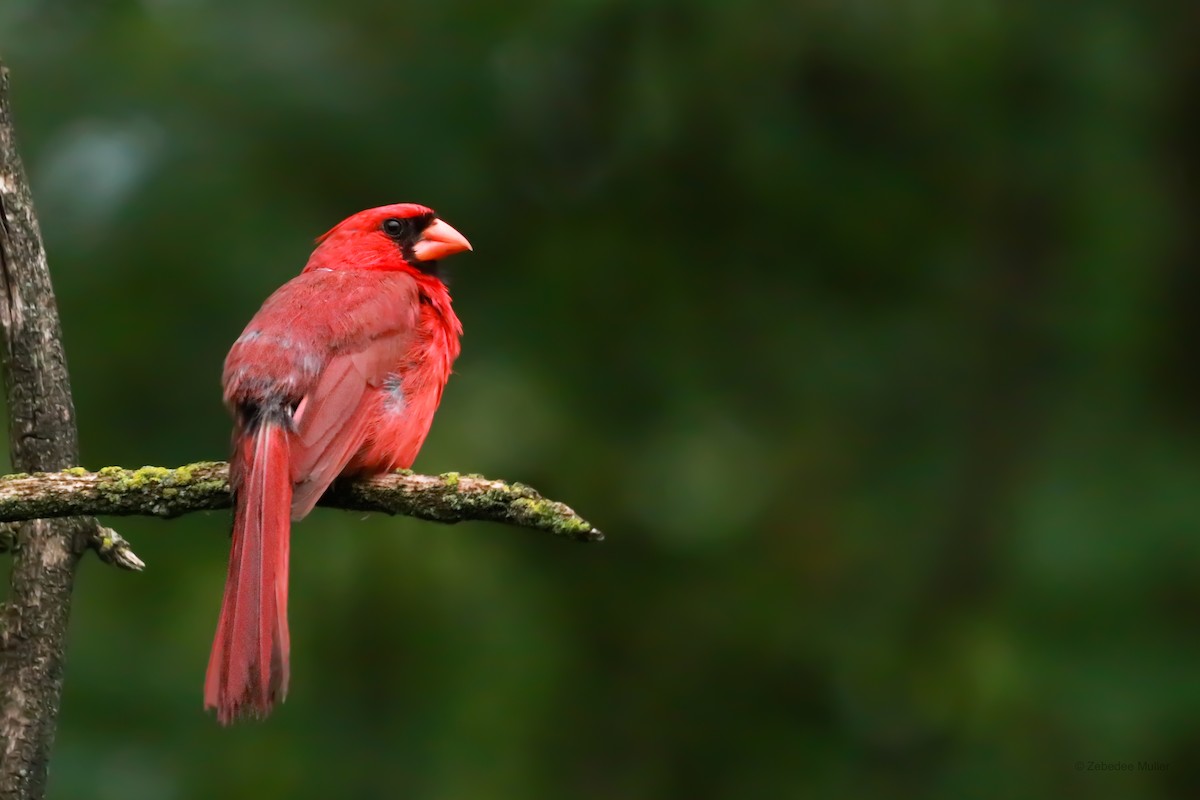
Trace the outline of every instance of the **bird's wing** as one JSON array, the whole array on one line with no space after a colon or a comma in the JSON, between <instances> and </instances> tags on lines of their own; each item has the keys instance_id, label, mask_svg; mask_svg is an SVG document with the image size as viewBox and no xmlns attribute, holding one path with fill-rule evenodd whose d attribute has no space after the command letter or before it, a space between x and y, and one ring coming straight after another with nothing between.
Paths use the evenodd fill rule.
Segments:
<instances>
[{"instance_id":1,"label":"bird's wing","mask_svg":"<svg viewBox=\"0 0 1200 800\"><path fill-rule=\"evenodd\" d=\"M416 281L403 273L317 271L299 275L271 296L230 352L225 369L226 400L237 408L261 407L264 402L287 405L292 411L291 476L294 486L292 517L297 520L305 515L364 443L370 418L368 388L381 386L389 370L401 363L416 330L419 303Z\"/></svg>"},{"instance_id":2,"label":"bird's wing","mask_svg":"<svg viewBox=\"0 0 1200 800\"><path fill-rule=\"evenodd\" d=\"M292 512L294 520L305 516L366 441L373 406L371 389L380 386L389 368L400 361L408 344L408 335L392 334L374 339L362 350L338 355L331 359L314 390L303 399L294 416L296 431L292 452L292 477L294 485Z\"/></svg>"}]
</instances>

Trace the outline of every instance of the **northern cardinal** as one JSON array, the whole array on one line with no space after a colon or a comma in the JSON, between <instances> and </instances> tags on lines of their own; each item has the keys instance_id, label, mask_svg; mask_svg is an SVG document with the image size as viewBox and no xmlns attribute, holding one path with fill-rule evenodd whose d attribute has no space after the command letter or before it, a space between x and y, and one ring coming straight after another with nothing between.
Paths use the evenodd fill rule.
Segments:
<instances>
[{"instance_id":1,"label":"northern cardinal","mask_svg":"<svg viewBox=\"0 0 1200 800\"><path fill-rule=\"evenodd\" d=\"M354 214L322 236L302 272L271 295L232 346L223 371L224 400L235 418L230 475L235 500L231 552L221 611L206 675L205 708L214 708L222 725L246 715L265 716L286 694L289 677L289 637L286 615L290 522L304 517L338 475L380 473L411 465L426 436L460 346L461 325L438 271L437 259L471 249L467 240L426 206L396 203Z\"/></svg>"}]
</instances>

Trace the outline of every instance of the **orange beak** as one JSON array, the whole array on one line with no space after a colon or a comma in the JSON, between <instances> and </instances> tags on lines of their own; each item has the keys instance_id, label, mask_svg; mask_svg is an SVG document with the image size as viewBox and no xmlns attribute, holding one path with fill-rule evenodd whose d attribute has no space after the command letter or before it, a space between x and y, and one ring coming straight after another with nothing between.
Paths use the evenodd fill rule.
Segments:
<instances>
[{"instance_id":1,"label":"orange beak","mask_svg":"<svg viewBox=\"0 0 1200 800\"><path fill-rule=\"evenodd\" d=\"M454 228L440 219L435 219L423 232L420 238L413 247L413 253L419 261L434 261L464 251L470 251L472 248L468 240Z\"/></svg>"}]
</instances>

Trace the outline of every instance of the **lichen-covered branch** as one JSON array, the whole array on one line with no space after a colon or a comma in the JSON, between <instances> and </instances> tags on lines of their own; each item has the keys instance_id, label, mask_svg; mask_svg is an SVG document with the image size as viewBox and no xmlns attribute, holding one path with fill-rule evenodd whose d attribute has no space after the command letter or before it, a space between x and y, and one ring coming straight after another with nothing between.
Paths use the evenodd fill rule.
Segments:
<instances>
[{"instance_id":1,"label":"lichen-covered branch","mask_svg":"<svg viewBox=\"0 0 1200 800\"><path fill-rule=\"evenodd\" d=\"M0 522L82 515L149 515L167 518L194 511L227 508L231 503L226 462L199 462L171 469L151 466L133 470L109 466L92 473L80 467L57 472L0 476ZM580 541L600 541L604 535L565 504L546 499L526 485L449 472L435 477L403 471L369 478L337 481L318 504L355 511L372 511L411 516L447 524L468 520L489 520L534 529Z\"/></svg>"}]
</instances>

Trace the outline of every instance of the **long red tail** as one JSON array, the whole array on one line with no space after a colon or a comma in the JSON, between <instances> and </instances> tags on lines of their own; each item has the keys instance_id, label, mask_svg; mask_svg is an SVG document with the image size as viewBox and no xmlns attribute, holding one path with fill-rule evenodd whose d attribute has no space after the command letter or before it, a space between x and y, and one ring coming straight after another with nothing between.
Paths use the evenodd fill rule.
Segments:
<instances>
[{"instance_id":1,"label":"long red tail","mask_svg":"<svg viewBox=\"0 0 1200 800\"><path fill-rule=\"evenodd\" d=\"M231 553L220 615L206 676L205 708L215 708L220 723L227 724L244 715L264 716L286 696L289 674L289 636L286 617L290 518L292 487L290 476L288 432L279 424L263 419L253 433L243 434L236 444L230 474L236 494Z\"/></svg>"}]
</instances>

